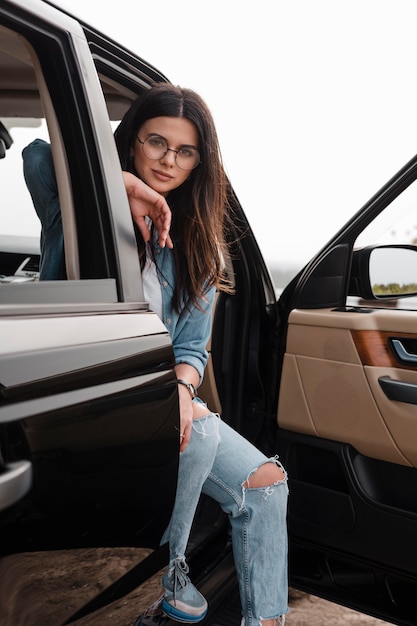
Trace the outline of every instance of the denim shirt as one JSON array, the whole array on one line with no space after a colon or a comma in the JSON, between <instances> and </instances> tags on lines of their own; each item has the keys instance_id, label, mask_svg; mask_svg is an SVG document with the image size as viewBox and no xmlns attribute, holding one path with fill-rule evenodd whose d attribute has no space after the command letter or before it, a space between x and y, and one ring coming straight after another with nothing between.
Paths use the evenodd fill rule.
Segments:
<instances>
[{"instance_id":1,"label":"denim shirt","mask_svg":"<svg viewBox=\"0 0 417 626\"><path fill-rule=\"evenodd\" d=\"M203 310L199 310L195 305L191 304L178 313L172 305L175 282L175 264L173 251L167 247L161 248L157 242L154 247L154 256L162 291L162 306L163 322L169 332L172 342L176 364L183 363L191 365L198 371L201 383L208 357L207 346L211 334L212 312L216 288L212 286L207 292L204 300L200 300L200 305Z\"/></svg>"}]
</instances>

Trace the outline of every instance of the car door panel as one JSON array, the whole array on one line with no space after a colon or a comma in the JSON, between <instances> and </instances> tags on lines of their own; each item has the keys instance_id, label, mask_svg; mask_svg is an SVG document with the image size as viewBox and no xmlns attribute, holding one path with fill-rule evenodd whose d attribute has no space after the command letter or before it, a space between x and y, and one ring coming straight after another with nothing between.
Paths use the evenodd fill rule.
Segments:
<instances>
[{"instance_id":1,"label":"car door panel","mask_svg":"<svg viewBox=\"0 0 417 626\"><path fill-rule=\"evenodd\" d=\"M398 311L391 308L335 307L330 309L307 310L294 309L289 316L278 407L279 443L290 478L289 522L293 584L316 593L321 589L328 598L350 597L354 607L362 606L373 606L379 615L407 618L410 613L410 603L415 594L414 572L417 555L414 538L417 519L416 418L415 405L388 398L380 379L417 385L417 368L409 362L401 362L391 347L393 338L401 340L411 354L417 334L417 317L413 311Z\"/></svg>"},{"instance_id":2,"label":"car door panel","mask_svg":"<svg viewBox=\"0 0 417 626\"><path fill-rule=\"evenodd\" d=\"M41 395L44 389L55 390L77 388L106 381L109 376L112 381L116 376L123 377L126 368L132 376L134 371L143 372L147 366L146 354L151 355L151 350L160 351L158 355L149 356L149 359L159 359L168 365L171 361L170 345L166 332L162 331L159 325L149 324L149 319L156 316L138 314L143 324L141 332L149 332L144 336L128 336L129 332L139 332L140 327L135 319L137 328L129 331L129 325L118 321L128 322L128 316L112 317L102 315L94 325L95 317L87 317L61 318L57 321L42 319L14 326L21 331L21 337L24 337L27 329L32 334L25 339L25 352L21 351L18 341L14 352L7 352L7 345L13 325L0 323L0 329L9 334L8 338L4 338L6 350L0 357L0 372L3 398L18 399L28 394L34 397ZM71 338L77 328L77 345L71 345ZM51 336L40 343L39 339L46 331ZM124 328L127 337L121 336L120 328ZM112 328L112 321L118 328L116 334ZM33 328L38 333L35 341L33 337ZM100 325L105 317L105 324L99 332ZM139 363L137 354L144 354ZM155 328L159 331L155 336Z\"/></svg>"},{"instance_id":3,"label":"car door panel","mask_svg":"<svg viewBox=\"0 0 417 626\"><path fill-rule=\"evenodd\" d=\"M417 430L414 405L389 400L380 385L379 378L386 377L412 384L417 383L417 368L401 368L400 362L394 367L395 359L390 348L390 338L399 336L406 326L410 329L409 339L417 336L417 320L410 312L377 310L365 313L320 310L316 311L294 311L290 314L278 412L278 424L284 428L350 444L361 454L389 462L416 466L417 458L413 445ZM370 346L373 353L365 353L363 346ZM297 396L299 407L294 412L294 400ZM375 362L379 364L385 363L385 367L374 367ZM392 326L392 332L385 330Z\"/></svg>"},{"instance_id":4,"label":"car door panel","mask_svg":"<svg viewBox=\"0 0 417 626\"><path fill-rule=\"evenodd\" d=\"M366 367L365 372L376 401L379 411L397 446L407 460L409 465L417 468L417 451L415 445L417 430L417 418L415 404L398 399L406 393L402 391L402 386L406 386L407 390L416 393L417 385L417 372L406 371L396 368L376 368ZM388 384L398 384L399 394L388 398L385 391L381 385L384 381Z\"/></svg>"},{"instance_id":5,"label":"car door panel","mask_svg":"<svg viewBox=\"0 0 417 626\"><path fill-rule=\"evenodd\" d=\"M165 328L155 314L140 311L115 314L58 316L29 316L22 318L4 318L0 320L0 333L3 350L0 359L0 422L9 453L13 449L15 458L9 458L9 467L13 469L13 463L30 462L33 474L33 486L29 496L33 505L49 514L71 516L78 510L81 502L86 516L95 516L106 511L109 516L116 514L121 508L132 510L136 515L145 510L153 539L159 536L166 526L175 491L178 456L178 401L171 341ZM166 485L166 499L156 497L155 486L159 483Z\"/></svg>"}]
</instances>

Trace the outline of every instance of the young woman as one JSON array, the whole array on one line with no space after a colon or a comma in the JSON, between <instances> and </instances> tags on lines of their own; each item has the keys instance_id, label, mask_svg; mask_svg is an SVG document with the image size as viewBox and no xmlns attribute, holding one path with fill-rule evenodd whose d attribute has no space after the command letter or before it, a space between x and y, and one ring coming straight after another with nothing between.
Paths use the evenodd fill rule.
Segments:
<instances>
[{"instance_id":1,"label":"young woman","mask_svg":"<svg viewBox=\"0 0 417 626\"><path fill-rule=\"evenodd\" d=\"M114 134L136 231L145 297L168 329L173 343L180 407L180 456L177 493L171 520L162 540L169 542L170 560L162 581L163 590L160 598L136 620L135 625L157 624L167 617L184 622L197 622L204 618L208 604L189 579L185 553L192 522L201 492L214 498L228 515L232 530L233 549L239 585L244 626L271 626L284 623L288 608L286 511L288 491L286 474L276 457L268 458L224 422L198 398L197 389L202 380L207 359L206 347L211 331L211 311L216 289L228 290L229 286L224 273L227 185L213 119L205 103L195 92L163 83L155 85L133 103ZM33 187L40 184L33 174L35 158L29 151L24 156L27 182L36 205L46 205ZM37 206L38 216L44 214Z\"/></svg>"}]
</instances>

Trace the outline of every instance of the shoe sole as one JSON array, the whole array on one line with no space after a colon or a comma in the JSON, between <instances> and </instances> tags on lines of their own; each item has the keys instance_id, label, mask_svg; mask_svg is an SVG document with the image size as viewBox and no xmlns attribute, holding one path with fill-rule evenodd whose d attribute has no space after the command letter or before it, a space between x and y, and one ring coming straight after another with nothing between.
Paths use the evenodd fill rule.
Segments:
<instances>
[{"instance_id":1,"label":"shoe sole","mask_svg":"<svg viewBox=\"0 0 417 626\"><path fill-rule=\"evenodd\" d=\"M170 618L176 621L183 623L197 623L204 619L207 613L207 607L204 612L197 616L193 616L189 614L180 611L173 607L165 601L163 601L162 606L162 610L165 615Z\"/></svg>"}]
</instances>

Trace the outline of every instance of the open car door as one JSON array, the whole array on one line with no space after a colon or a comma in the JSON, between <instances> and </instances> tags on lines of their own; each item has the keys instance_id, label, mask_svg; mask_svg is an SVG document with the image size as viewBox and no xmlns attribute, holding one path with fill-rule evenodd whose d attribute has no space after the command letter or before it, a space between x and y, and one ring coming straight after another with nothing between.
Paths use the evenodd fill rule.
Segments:
<instances>
[{"instance_id":1,"label":"open car door","mask_svg":"<svg viewBox=\"0 0 417 626\"><path fill-rule=\"evenodd\" d=\"M397 624L415 625L417 582L417 264L416 230L417 222L417 158L403 168L329 243L287 288L279 302L283 340L282 369L278 408L278 446L290 480L289 516L291 585Z\"/></svg>"}]
</instances>

